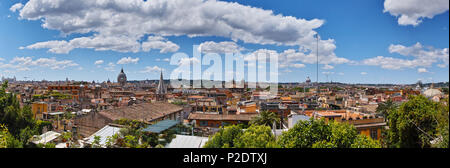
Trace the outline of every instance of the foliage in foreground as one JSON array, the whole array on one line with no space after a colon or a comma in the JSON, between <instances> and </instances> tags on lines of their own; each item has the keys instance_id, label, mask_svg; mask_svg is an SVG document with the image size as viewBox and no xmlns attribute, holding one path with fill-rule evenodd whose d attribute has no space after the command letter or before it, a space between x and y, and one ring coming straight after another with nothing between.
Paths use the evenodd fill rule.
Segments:
<instances>
[{"instance_id":1,"label":"foliage in foreground","mask_svg":"<svg viewBox=\"0 0 450 168\"><path fill-rule=\"evenodd\" d=\"M397 148L427 148L431 147L448 148L448 131L449 119L448 98L438 103L427 99L426 97L420 95L418 96L413 96L409 97L409 101L402 104L397 108L390 110L387 116L387 123L390 128L386 131L386 135L384 141L386 143L386 147Z\"/></svg>"},{"instance_id":2,"label":"foliage in foreground","mask_svg":"<svg viewBox=\"0 0 450 168\"><path fill-rule=\"evenodd\" d=\"M381 146L379 142L375 140L373 140L369 137L358 134L356 128L352 125L344 123L332 122L326 123L322 120L311 119L306 121L300 121L292 128L285 132L278 138L277 143L280 147L285 148L380 148Z\"/></svg>"},{"instance_id":3,"label":"foliage in foreground","mask_svg":"<svg viewBox=\"0 0 450 168\"><path fill-rule=\"evenodd\" d=\"M261 125L252 125L247 129L243 131L242 126L236 125L232 125L226 127L215 134L214 136L210 137L209 141L205 144L204 148L270 148L277 147L276 143L275 138L271 132L271 128L269 126Z\"/></svg>"},{"instance_id":4,"label":"foliage in foreground","mask_svg":"<svg viewBox=\"0 0 450 168\"><path fill-rule=\"evenodd\" d=\"M6 140L6 143L2 142L3 143L0 147L15 148L30 147L34 147L34 144L30 143L33 135L37 135L42 134L42 128L46 127L51 126L51 123L46 121L35 120L30 106L25 106L21 108L18 100L15 94L6 92L6 88L8 87L8 83L4 82L0 88L0 117L1 133L3 140Z\"/></svg>"},{"instance_id":5,"label":"foliage in foreground","mask_svg":"<svg viewBox=\"0 0 450 168\"><path fill-rule=\"evenodd\" d=\"M280 121L280 118L278 117L276 113L268 111L261 111L259 115L251 120L250 123L251 124L260 125L264 125L272 127L274 123L276 123Z\"/></svg>"}]
</instances>

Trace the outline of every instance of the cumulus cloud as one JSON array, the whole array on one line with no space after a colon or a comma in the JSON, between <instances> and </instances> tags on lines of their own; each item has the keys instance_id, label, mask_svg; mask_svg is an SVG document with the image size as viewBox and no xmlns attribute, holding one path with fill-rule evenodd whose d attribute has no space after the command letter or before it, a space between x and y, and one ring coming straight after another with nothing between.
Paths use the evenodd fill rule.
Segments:
<instances>
[{"instance_id":1,"label":"cumulus cloud","mask_svg":"<svg viewBox=\"0 0 450 168\"><path fill-rule=\"evenodd\" d=\"M150 73L159 72L163 70L163 69L157 66L152 66L154 67L150 66L147 66L144 68L145 69L139 72L144 73Z\"/></svg>"},{"instance_id":2,"label":"cumulus cloud","mask_svg":"<svg viewBox=\"0 0 450 168\"><path fill-rule=\"evenodd\" d=\"M427 1L421 0L385 0L384 5L384 12L388 12L392 15L398 18L398 25L410 25L417 26L422 22L425 17L431 19L435 16L439 14L443 13L449 10L449 0L425 0Z\"/></svg>"},{"instance_id":3,"label":"cumulus cloud","mask_svg":"<svg viewBox=\"0 0 450 168\"><path fill-rule=\"evenodd\" d=\"M200 63L200 60L194 57L189 57L191 58L181 58L178 63L178 66L186 66L198 64Z\"/></svg>"},{"instance_id":4,"label":"cumulus cloud","mask_svg":"<svg viewBox=\"0 0 450 168\"><path fill-rule=\"evenodd\" d=\"M115 70L115 66L117 65L113 64L115 63L109 62L107 66L108 67L103 68L107 71L109 71L114 72Z\"/></svg>"},{"instance_id":5,"label":"cumulus cloud","mask_svg":"<svg viewBox=\"0 0 450 168\"><path fill-rule=\"evenodd\" d=\"M219 42L219 43L212 41L208 41L200 44L198 50L203 53L216 53L220 54L225 53L238 53L244 49L245 48L241 47L234 42L230 41Z\"/></svg>"},{"instance_id":6,"label":"cumulus cloud","mask_svg":"<svg viewBox=\"0 0 450 168\"><path fill-rule=\"evenodd\" d=\"M278 57L279 65L280 68L289 68L287 67L303 68L305 64L315 64L317 61L317 54L311 50L299 49L300 50L290 49L285 50L280 53L274 50L261 49L256 51L245 56L245 61L251 60L255 60L259 59L258 54L265 54L267 58L270 54ZM320 40L319 43L319 60L318 58L319 64L325 65L324 68L331 69L335 67L329 64L335 64L353 63L354 61L349 60L345 58L339 57L334 53L336 47L333 40ZM317 47L313 47L314 49Z\"/></svg>"},{"instance_id":7,"label":"cumulus cloud","mask_svg":"<svg viewBox=\"0 0 450 168\"><path fill-rule=\"evenodd\" d=\"M234 41L243 41L244 43L298 46L303 50L313 50L315 45L314 35L318 34L313 30L323 25L324 21L319 19L308 20L280 14L274 14L273 11L249 6L245 6L237 3L209 0L154 0L150 1L134 0L118 0L114 1L94 0L56 0L52 1L44 0L30 0L20 9L16 9L19 13L21 19L42 21L42 28L60 31L64 35L76 33L87 36L64 41L40 42L23 48L49 48L49 52L60 53L67 53L76 48L91 48L97 50L110 50L122 52L137 52L141 50L160 49L162 53L177 51L179 46L171 42L161 39L154 41L153 36L158 38L185 35L189 37L206 36L215 36L229 38ZM333 51L335 47L334 40L330 39L327 44ZM153 39L148 39L140 44L138 41L147 35L151 35Z\"/></svg>"},{"instance_id":8,"label":"cumulus cloud","mask_svg":"<svg viewBox=\"0 0 450 168\"><path fill-rule=\"evenodd\" d=\"M10 11L15 12L18 10L22 9L24 5L21 3L18 3L14 4L14 5L10 7Z\"/></svg>"},{"instance_id":9,"label":"cumulus cloud","mask_svg":"<svg viewBox=\"0 0 450 168\"><path fill-rule=\"evenodd\" d=\"M389 53L396 53L400 55L413 58L414 59L403 59L390 57L378 56L374 58L370 58L362 61L363 64L366 65L379 66L385 69L397 70L406 68L427 67L431 67L435 63L439 62L439 67L447 67L449 64L449 48L440 49L436 49L432 47L425 47L419 43L414 44L416 45L409 46L397 45L393 45L393 44L389 46Z\"/></svg>"},{"instance_id":10,"label":"cumulus cloud","mask_svg":"<svg viewBox=\"0 0 450 168\"><path fill-rule=\"evenodd\" d=\"M426 68L420 68L416 71L418 71L418 73L424 73L428 72Z\"/></svg>"},{"instance_id":11,"label":"cumulus cloud","mask_svg":"<svg viewBox=\"0 0 450 168\"><path fill-rule=\"evenodd\" d=\"M121 58L120 60L118 60L117 64L129 64L134 63L132 64L137 64L140 59L138 58L126 57Z\"/></svg>"},{"instance_id":12,"label":"cumulus cloud","mask_svg":"<svg viewBox=\"0 0 450 168\"><path fill-rule=\"evenodd\" d=\"M306 66L303 64L292 64L290 65L288 66L290 67L299 68L303 68Z\"/></svg>"},{"instance_id":13,"label":"cumulus cloud","mask_svg":"<svg viewBox=\"0 0 450 168\"><path fill-rule=\"evenodd\" d=\"M94 64L96 65L99 65L104 63L104 60L97 60L97 62L96 60Z\"/></svg>"},{"instance_id":14,"label":"cumulus cloud","mask_svg":"<svg viewBox=\"0 0 450 168\"><path fill-rule=\"evenodd\" d=\"M335 69L333 68L335 67L327 64L323 66L322 69L327 70Z\"/></svg>"},{"instance_id":15,"label":"cumulus cloud","mask_svg":"<svg viewBox=\"0 0 450 168\"><path fill-rule=\"evenodd\" d=\"M363 75L367 75L369 73L365 72L362 72L359 74Z\"/></svg>"},{"instance_id":16,"label":"cumulus cloud","mask_svg":"<svg viewBox=\"0 0 450 168\"><path fill-rule=\"evenodd\" d=\"M151 50L152 49L159 49L160 51L160 53L165 53L174 52L178 51L180 47L176 44L170 41L166 41L168 40L164 38L159 36L149 36L147 41L142 43L142 50L147 52Z\"/></svg>"},{"instance_id":17,"label":"cumulus cloud","mask_svg":"<svg viewBox=\"0 0 450 168\"><path fill-rule=\"evenodd\" d=\"M14 57L8 64L0 63L0 68L13 69L19 71L28 71L35 67L40 67L49 68L52 70L61 70L65 69L69 67L76 67L80 65L76 63L71 60L58 60L55 58L43 58L35 59L35 60L30 57Z\"/></svg>"},{"instance_id":18,"label":"cumulus cloud","mask_svg":"<svg viewBox=\"0 0 450 168\"><path fill-rule=\"evenodd\" d=\"M132 39L125 36L107 36L95 35L90 37L85 37L75 38L69 41L62 40L60 41L54 41L56 40L51 41L39 42L25 47L21 47L18 49L39 49L48 48L50 53L63 54L67 54L74 49L79 48L84 48L93 49L96 51L103 51L110 50L120 52L131 52L135 53L140 51L140 44L136 41Z\"/></svg>"}]
</instances>

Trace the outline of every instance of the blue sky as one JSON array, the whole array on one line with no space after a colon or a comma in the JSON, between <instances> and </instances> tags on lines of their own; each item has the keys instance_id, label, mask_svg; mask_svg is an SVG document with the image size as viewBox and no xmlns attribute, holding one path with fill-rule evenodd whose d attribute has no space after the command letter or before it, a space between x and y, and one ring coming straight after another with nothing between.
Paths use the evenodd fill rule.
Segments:
<instances>
[{"instance_id":1,"label":"blue sky","mask_svg":"<svg viewBox=\"0 0 450 168\"><path fill-rule=\"evenodd\" d=\"M436 0L436 3L447 3L446 9L430 9L405 11L400 5L382 0L363 1L359 0L345 0L337 1L327 0L303 1L236 0L238 6L228 3L230 8L243 12L241 6L261 8L258 12L272 10L273 14L270 23L284 23L307 28L303 31L317 32L323 40L334 40L323 45L333 45L335 49L326 50L325 57L332 61L320 63L319 82L329 80L347 83L414 83L420 79L426 82L449 81L448 51L449 45L449 21L448 2ZM0 76L10 77L15 76L21 80L26 76L30 79L65 80L66 76L70 79L90 81L94 80L103 81L109 79L114 80L122 66L130 80L159 79L158 69L163 68L166 76L177 67L162 60L177 52L183 52L192 57L193 45L199 45L206 42L232 42L241 48L246 48L241 53L250 53L262 49L273 50L281 54L289 48L300 52L298 48L304 46L308 49L314 43L308 42L309 36L299 36L300 40L293 43L276 36L285 30L276 31L262 30L265 34L258 36L259 31L251 28L244 29L245 33L254 35L250 38L243 37L236 40L213 30L199 30L195 29L183 30L183 25L168 34L164 31L152 29L152 36L163 37L157 40L166 46L170 41L171 51L167 52L153 48L149 51L117 51L116 46L109 45L104 51L98 51L100 46L88 47L76 47L67 52L54 52L49 50L53 46L35 47L27 47L40 42L57 41L68 41L83 37L94 37L110 33L111 28L106 26L91 28L86 32L73 25L58 26L64 21L47 19L65 14L69 15L76 14L54 9L54 13L37 12L28 5L43 3L38 0L32 1L0 1ZM315 82L316 65L304 57L299 57L286 62L286 67L279 68L279 82L303 82L308 75ZM120 36L119 41L128 38L132 41L138 36L140 43L146 42L148 35L128 33L130 35ZM278 15L294 17L300 24L277 22ZM313 22L302 25L300 19L310 20L321 19L324 23L317 27ZM419 19L408 17L404 23L400 16L415 13L424 17ZM120 59L130 56L132 61L127 64L118 64ZM11 7L18 3L24 4L13 13ZM408 6L414 6L415 0L403 0ZM196 37L192 37L191 31L206 33ZM258 17L248 17L243 20L250 22ZM126 9L125 14L132 13L133 7ZM264 41L259 39L275 40L277 44ZM115 65L110 69L106 69L109 63ZM99 60L103 60L102 64L93 64ZM69 33L68 28L77 30ZM235 26L229 21L227 26ZM44 23L49 24L51 28L46 27ZM345 61L336 62L339 58ZM77 10L75 4L72 9ZM286 28L286 32L293 31ZM149 71L144 72L147 66ZM145 24L137 26L145 27ZM305 55L311 54L305 51ZM424 6L419 3L418 7ZM294 64L302 66L295 67Z\"/></svg>"}]
</instances>

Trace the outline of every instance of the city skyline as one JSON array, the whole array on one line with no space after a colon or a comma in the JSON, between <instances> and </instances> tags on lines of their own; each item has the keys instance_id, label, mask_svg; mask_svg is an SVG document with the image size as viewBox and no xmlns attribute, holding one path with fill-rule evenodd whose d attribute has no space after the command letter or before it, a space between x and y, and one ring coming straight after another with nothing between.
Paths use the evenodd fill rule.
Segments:
<instances>
[{"instance_id":1,"label":"city skyline","mask_svg":"<svg viewBox=\"0 0 450 168\"><path fill-rule=\"evenodd\" d=\"M258 52L275 53L279 56L278 82L304 82L308 76L315 82L316 78L315 45L314 35L318 33L321 37L319 48L319 82L325 82L389 84L411 84L421 80L425 83L448 82L449 66L448 42L449 38L449 24L448 1L435 1L442 4L419 11L414 11L414 6L424 5L419 1L404 6L398 1L375 1L303 2L235 1L184 1L180 3L156 1L134 1L102 3L94 1L81 1L70 3L63 1L55 1L49 2L33 0L0 2L0 35L4 38L0 42L0 76L7 77L17 76L17 80L40 80L63 81L67 78L79 81L99 81L114 80L122 67L130 80L158 79L160 70L164 70L164 76L168 76L178 66L168 64L172 54L182 52L192 57L195 44L203 46L203 54L210 52L222 53L231 52L241 52L245 57ZM168 6L172 5L181 11L186 10L193 15L181 15ZM164 12L156 13L150 9L157 9ZM36 7L45 8L39 12ZM91 11L101 11L101 15Z\"/></svg>"}]
</instances>

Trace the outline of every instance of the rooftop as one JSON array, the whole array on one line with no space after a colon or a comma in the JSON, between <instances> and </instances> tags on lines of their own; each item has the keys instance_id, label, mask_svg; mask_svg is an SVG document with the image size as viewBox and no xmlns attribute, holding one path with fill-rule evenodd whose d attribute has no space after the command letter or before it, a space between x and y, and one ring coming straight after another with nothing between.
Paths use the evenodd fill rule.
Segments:
<instances>
[{"instance_id":1,"label":"rooftop","mask_svg":"<svg viewBox=\"0 0 450 168\"><path fill-rule=\"evenodd\" d=\"M143 131L146 132L159 133L164 131L174 126L179 123L179 121L173 120L164 120L155 124L147 126Z\"/></svg>"},{"instance_id":2,"label":"rooftop","mask_svg":"<svg viewBox=\"0 0 450 168\"><path fill-rule=\"evenodd\" d=\"M249 121L253 118L257 116L259 114L243 114L235 115L217 114L213 114L195 113L191 113L188 118L191 120L208 120L227 121Z\"/></svg>"},{"instance_id":3,"label":"rooftop","mask_svg":"<svg viewBox=\"0 0 450 168\"><path fill-rule=\"evenodd\" d=\"M205 144L208 140L208 137L187 136L183 135L176 135L176 138L175 138L171 141L172 142L165 147L170 148L200 148L205 145Z\"/></svg>"},{"instance_id":4,"label":"rooftop","mask_svg":"<svg viewBox=\"0 0 450 168\"><path fill-rule=\"evenodd\" d=\"M182 110L183 108L180 106L164 102L157 102L153 103L147 103L137 104L130 106L121 107L113 109L109 109L100 112L98 113L112 120L115 120L124 118L134 120L141 120L143 119L148 122L165 116Z\"/></svg>"}]
</instances>

